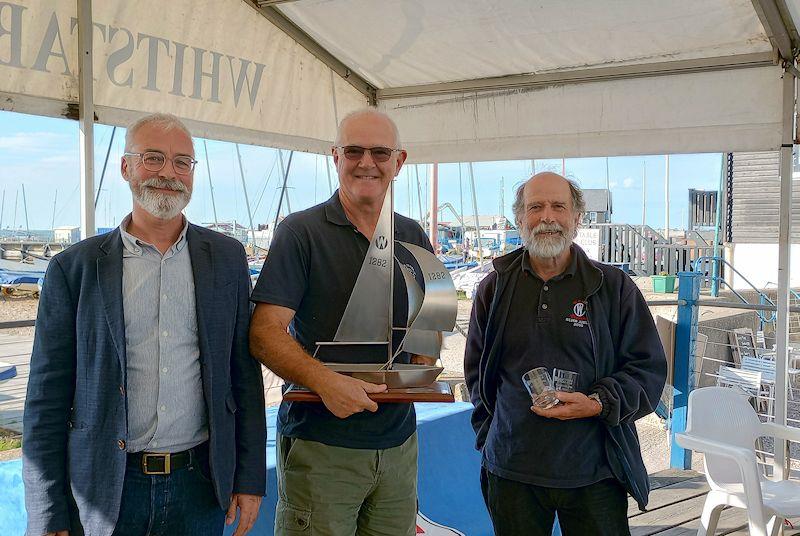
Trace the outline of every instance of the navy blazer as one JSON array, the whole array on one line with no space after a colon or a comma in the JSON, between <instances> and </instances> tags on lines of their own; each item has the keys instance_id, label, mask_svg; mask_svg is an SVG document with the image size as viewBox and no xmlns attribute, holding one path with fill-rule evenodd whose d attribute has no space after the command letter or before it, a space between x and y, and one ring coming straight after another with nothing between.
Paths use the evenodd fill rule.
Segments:
<instances>
[{"instance_id":1,"label":"navy blazer","mask_svg":"<svg viewBox=\"0 0 800 536\"><path fill-rule=\"evenodd\" d=\"M123 248L119 228L105 235L88 238L51 259L40 298L25 409L23 439L23 472L29 535L38 536L47 532L68 529L93 535L111 535L118 517L126 465L127 418L125 329L122 292ZM260 364L250 356L248 345L250 276L243 247L238 241L207 229L190 224L186 233L194 280L202 382L208 418L210 465L215 492L221 508L228 508L231 493L266 494L266 434L263 386ZM75 519L75 505L80 519Z\"/></svg>"}]
</instances>

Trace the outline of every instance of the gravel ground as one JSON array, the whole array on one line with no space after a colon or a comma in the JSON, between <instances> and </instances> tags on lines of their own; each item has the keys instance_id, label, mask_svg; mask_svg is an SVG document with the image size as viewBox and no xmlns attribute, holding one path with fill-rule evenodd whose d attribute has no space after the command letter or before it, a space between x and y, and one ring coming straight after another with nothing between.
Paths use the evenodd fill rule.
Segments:
<instances>
[{"instance_id":1,"label":"gravel ground","mask_svg":"<svg viewBox=\"0 0 800 536\"><path fill-rule=\"evenodd\" d=\"M2 294L0 297L0 323L19 320L32 320L36 318L39 302L38 298L34 298L30 295L8 295ZM1 334L29 337L33 337L34 327L27 328L17 328L0 330Z\"/></svg>"}]
</instances>

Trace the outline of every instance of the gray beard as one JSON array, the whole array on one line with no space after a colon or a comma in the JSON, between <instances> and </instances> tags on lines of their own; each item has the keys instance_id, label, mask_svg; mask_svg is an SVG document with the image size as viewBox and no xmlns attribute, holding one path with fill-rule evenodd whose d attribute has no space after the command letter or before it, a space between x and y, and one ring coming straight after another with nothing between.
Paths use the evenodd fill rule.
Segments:
<instances>
[{"instance_id":1,"label":"gray beard","mask_svg":"<svg viewBox=\"0 0 800 536\"><path fill-rule=\"evenodd\" d=\"M567 230L556 224L551 225L541 224L533 229L529 229L525 226L521 226L521 235L525 248L533 258L555 258L559 256L571 246L572 242L572 238L567 236ZM543 231L560 231L561 234L548 235L536 233Z\"/></svg>"},{"instance_id":2,"label":"gray beard","mask_svg":"<svg viewBox=\"0 0 800 536\"><path fill-rule=\"evenodd\" d=\"M135 200L146 212L159 219L168 220L172 219L179 215L183 209L187 206L191 198L191 191L186 188L182 183L157 178L153 178L142 182L136 187L129 181L131 191ZM162 194L151 189L150 187L169 188L179 192L179 195Z\"/></svg>"}]
</instances>

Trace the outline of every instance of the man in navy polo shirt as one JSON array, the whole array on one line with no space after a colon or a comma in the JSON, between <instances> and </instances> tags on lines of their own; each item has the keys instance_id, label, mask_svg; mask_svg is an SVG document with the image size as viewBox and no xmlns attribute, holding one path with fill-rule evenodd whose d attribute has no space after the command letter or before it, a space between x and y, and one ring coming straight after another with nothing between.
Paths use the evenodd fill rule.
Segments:
<instances>
[{"instance_id":1,"label":"man in navy polo shirt","mask_svg":"<svg viewBox=\"0 0 800 536\"><path fill-rule=\"evenodd\" d=\"M665 382L666 360L652 317L638 288L628 276L616 268L590 260L581 248L572 243L585 206L582 193L574 182L550 172L535 175L517 190L513 211L525 246L494 261L495 270L481 282L474 302L465 357L465 376L475 408L472 419L482 460L481 485L497 536L550 535L556 512L564 535L628 535L626 490L643 509L647 501L648 482L633 422L655 410ZM548 410L533 406L521 378L526 371L539 367L578 373L573 392L557 392L558 404Z\"/></svg>"},{"instance_id":2,"label":"man in navy polo shirt","mask_svg":"<svg viewBox=\"0 0 800 536\"><path fill-rule=\"evenodd\" d=\"M377 404L367 396L387 389L333 372L311 356L318 341L332 341L370 244L389 184L397 175L406 158L395 124L385 115L371 108L349 114L340 124L333 155L341 186L327 202L287 217L277 229L268 256L251 298L257 304L251 323L251 352L284 380L308 387L320 395L324 404L282 402L278 418L277 460L279 497L275 525L275 535L297 534L343 536L358 534L396 536L415 535L417 456L415 413L411 404ZM418 223L395 213L395 238L433 250ZM394 317L396 325L407 316L407 301L399 277L395 277ZM382 362L386 354L365 356L352 349L338 360L349 362ZM411 357L402 353L396 361L408 363ZM413 356L415 362L424 363L428 358ZM393 345L395 349L403 336L398 333Z\"/></svg>"}]
</instances>

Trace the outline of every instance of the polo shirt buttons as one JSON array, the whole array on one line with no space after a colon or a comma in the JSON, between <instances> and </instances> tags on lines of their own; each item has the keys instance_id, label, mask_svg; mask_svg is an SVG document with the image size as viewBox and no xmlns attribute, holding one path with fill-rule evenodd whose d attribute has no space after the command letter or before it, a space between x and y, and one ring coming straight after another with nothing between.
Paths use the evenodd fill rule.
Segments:
<instances>
[{"instance_id":1,"label":"polo shirt buttons","mask_svg":"<svg viewBox=\"0 0 800 536\"><path fill-rule=\"evenodd\" d=\"M548 291L549 289L548 285L544 285L543 288L544 291Z\"/></svg>"},{"instance_id":2,"label":"polo shirt buttons","mask_svg":"<svg viewBox=\"0 0 800 536\"><path fill-rule=\"evenodd\" d=\"M548 306L546 303L541 305L542 309L547 309L548 307Z\"/></svg>"},{"instance_id":3,"label":"polo shirt buttons","mask_svg":"<svg viewBox=\"0 0 800 536\"><path fill-rule=\"evenodd\" d=\"M119 449L124 450L126 446L126 444L124 440L121 439L117 441L117 446L118 444Z\"/></svg>"}]
</instances>

